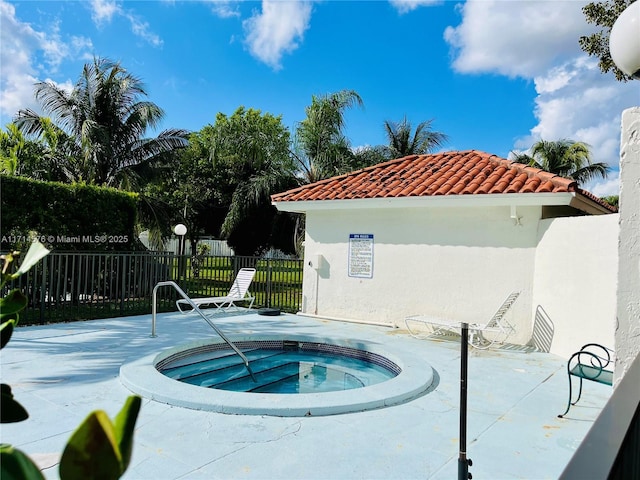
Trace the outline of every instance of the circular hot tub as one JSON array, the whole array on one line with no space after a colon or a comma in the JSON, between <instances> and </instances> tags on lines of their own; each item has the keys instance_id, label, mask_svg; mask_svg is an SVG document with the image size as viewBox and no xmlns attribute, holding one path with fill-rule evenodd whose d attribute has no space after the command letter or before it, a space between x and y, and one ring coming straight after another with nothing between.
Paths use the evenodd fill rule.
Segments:
<instances>
[{"instance_id":1,"label":"circular hot tub","mask_svg":"<svg viewBox=\"0 0 640 480\"><path fill-rule=\"evenodd\" d=\"M238 355L225 342L213 339L195 342L163 351L123 365L120 370L121 381L128 388L141 396L172 405L221 413L284 416L318 416L362 411L394 405L408 401L426 392L433 382L433 369L422 360L387 346L347 339L323 339L292 335L284 338L280 336L236 337L230 339L249 361L249 370Z\"/></svg>"}]
</instances>

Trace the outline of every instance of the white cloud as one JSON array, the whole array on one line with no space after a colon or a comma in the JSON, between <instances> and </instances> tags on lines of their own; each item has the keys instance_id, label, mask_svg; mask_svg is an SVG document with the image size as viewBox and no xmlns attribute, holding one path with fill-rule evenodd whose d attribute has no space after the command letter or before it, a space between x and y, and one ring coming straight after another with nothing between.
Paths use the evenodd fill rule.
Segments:
<instances>
[{"instance_id":1,"label":"white cloud","mask_svg":"<svg viewBox=\"0 0 640 480\"><path fill-rule=\"evenodd\" d=\"M221 18L239 17L240 13L238 7L238 0L206 0L206 3L210 4L214 14Z\"/></svg>"},{"instance_id":2,"label":"white cloud","mask_svg":"<svg viewBox=\"0 0 640 480\"><path fill-rule=\"evenodd\" d=\"M404 14L412 11L422 6L428 6L437 4L442 2L439 0L389 0L389 2L400 14Z\"/></svg>"},{"instance_id":3,"label":"white cloud","mask_svg":"<svg viewBox=\"0 0 640 480\"><path fill-rule=\"evenodd\" d=\"M591 31L585 22L581 9L585 2L575 1L505 1L488 0L484 1L468 1L460 9L463 19L458 27L447 27L444 36L453 49L454 55L453 68L462 73L480 73L495 72L512 77L518 76L529 78L554 65L558 60L562 61L580 52L577 38Z\"/></svg>"},{"instance_id":4,"label":"white cloud","mask_svg":"<svg viewBox=\"0 0 640 480\"><path fill-rule=\"evenodd\" d=\"M533 78L537 94L534 113L538 123L531 130L529 134L518 139L516 146L520 148L526 148L539 139L552 140L566 138L587 143L591 146L593 161L607 163L616 169L618 165L620 130L620 112L637 102L638 96L635 85L616 82L612 76L605 76L599 71L595 60L585 61L584 56L549 70L548 74Z\"/></svg>"},{"instance_id":5,"label":"white cloud","mask_svg":"<svg viewBox=\"0 0 640 480\"><path fill-rule=\"evenodd\" d=\"M25 108L38 109L33 94L33 85L49 73L55 73L61 62L84 52L92 47L91 41L83 37L73 37L68 45L60 37L58 25L53 23L48 32L37 31L30 25L17 19L14 5L0 0L0 22L2 26L0 33L0 65L2 65L2 74L0 78L0 111L1 127L8 123L19 109Z\"/></svg>"},{"instance_id":6,"label":"white cloud","mask_svg":"<svg viewBox=\"0 0 640 480\"><path fill-rule=\"evenodd\" d=\"M162 46L163 42L161 38L156 34L150 31L150 27L148 23L137 16L129 12L125 12L124 17L130 22L131 28L133 33L146 41L153 46L158 47Z\"/></svg>"},{"instance_id":7,"label":"white cloud","mask_svg":"<svg viewBox=\"0 0 640 480\"><path fill-rule=\"evenodd\" d=\"M588 2L523 1L513 2L495 1L469 2L461 6L462 21L459 26L446 28L445 38L453 50L453 68L460 73L495 73L511 77L520 77L533 81L536 93L534 113L537 124L515 141L514 150L519 151L527 150L533 143L541 138L547 140L570 139L590 144L593 162L606 162L613 168L607 180L595 181L583 187L597 195L617 194L621 111L638 103L637 87L631 82L627 84L616 82L612 75L603 75L597 67L597 61L582 52L578 44L578 38L591 32L593 27L586 24L581 8Z\"/></svg>"},{"instance_id":8,"label":"white cloud","mask_svg":"<svg viewBox=\"0 0 640 480\"><path fill-rule=\"evenodd\" d=\"M298 42L302 40L304 33L309 26L312 10L312 3L305 1L290 1L262 0L262 10L243 22L246 35L246 42L252 55L276 70L281 69L281 59L283 54L293 52L298 46Z\"/></svg>"},{"instance_id":9,"label":"white cloud","mask_svg":"<svg viewBox=\"0 0 640 480\"><path fill-rule=\"evenodd\" d=\"M92 13L92 18L95 24L99 27L112 21L114 17L118 16L126 19L130 24L132 33L133 33L153 46L158 47L162 46L163 42L161 38L150 30L149 24L131 11L123 9L115 0L91 0L90 5Z\"/></svg>"},{"instance_id":10,"label":"white cloud","mask_svg":"<svg viewBox=\"0 0 640 480\"><path fill-rule=\"evenodd\" d=\"M62 41L60 37L60 33L59 22L57 21L50 27L50 31L46 35L43 33L37 33L40 40L40 47L43 51L45 58L51 69L55 71L63 60L71 55L69 46Z\"/></svg>"},{"instance_id":11,"label":"white cloud","mask_svg":"<svg viewBox=\"0 0 640 480\"><path fill-rule=\"evenodd\" d=\"M620 189L619 169L611 172L606 179L598 179L581 186L584 189L599 197L602 197L614 195L619 195Z\"/></svg>"},{"instance_id":12,"label":"white cloud","mask_svg":"<svg viewBox=\"0 0 640 480\"><path fill-rule=\"evenodd\" d=\"M113 16L117 13L121 13L121 9L114 0L91 0L92 18L96 24L108 23L112 20Z\"/></svg>"}]
</instances>

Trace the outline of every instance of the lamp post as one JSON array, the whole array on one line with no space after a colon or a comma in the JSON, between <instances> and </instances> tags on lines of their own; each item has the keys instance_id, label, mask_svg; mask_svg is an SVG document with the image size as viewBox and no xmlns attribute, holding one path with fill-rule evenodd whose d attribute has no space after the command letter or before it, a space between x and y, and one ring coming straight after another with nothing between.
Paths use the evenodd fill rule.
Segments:
<instances>
[{"instance_id":1,"label":"lamp post","mask_svg":"<svg viewBox=\"0 0 640 480\"><path fill-rule=\"evenodd\" d=\"M177 235L179 239L178 254L179 255L178 262L178 268L179 276L181 276L185 273L186 269L186 262L183 257L184 253L184 238L187 232L187 227L183 224L180 223L174 226L173 232Z\"/></svg>"},{"instance_id":2,"label":"lamp post","mask_svg":"<svg viewBox=\"0 0 640 480\"><path fill-rule=\"evenodd\" d=\"M616 364L614 371L614 385L618 384L640 352L640 345L637 341L637 333L640 328L640 319L637 314L640 310L640 244L638 237L640 233L640 219L637 214L640 210L640 190L638 186L640 179L640 139L638 135L640 128L640 105L623 111L621 125L619 218L617 312L615 336ZM617 67L626 74L636 79L640 79L640 1L636 1L628 6L620 15L614 24L610 33L609 44L611 56Z\"/></svg>"},{"instance_id":3,"label":"lamp post","mask_svg":"<svg viewBox=\"0 0 640 480\"><path fill-rule=\"evenodd\" d=\"M184 253L184 237L187 233L187 229L185 225L180 223L175 226L173 230L175 234L179 237L179 246L178 253L181 257Z\"/></svg>"}]
</instances>

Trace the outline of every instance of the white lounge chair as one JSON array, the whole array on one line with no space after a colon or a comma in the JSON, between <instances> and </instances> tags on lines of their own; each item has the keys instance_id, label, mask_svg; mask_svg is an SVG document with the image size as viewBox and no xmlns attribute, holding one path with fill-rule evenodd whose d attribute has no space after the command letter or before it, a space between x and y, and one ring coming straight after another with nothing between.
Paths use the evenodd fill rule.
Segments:
<instances>
[{"instance_id":1,"label":"white lounge chair","mask_svg":"<svg viewBox=\"0 0 640 480\"><path fill-rule=\"evenodd\" d=\"M504 342L514 330L513 326L504 320L506 314L518 297L521 292L514 292L509 295L491 318L486 321L468 322L469 336L469 343L474 347L483 349L489 347L496 342ZM435 317L426 315L414 315L405 318L405 324L409 333L416 338L420 338L416 332L411 330L409 323L415 322L430 326L432 330L428 335L434 335L440 333L460 333L463 321ZM487 332L492 333L490 340L483 335Z\"/></svg>"},{"instance_id":2,"label":"white lounge chair","mask_svg":"<svg viewBox=\"0 0 640 480\"><path fill-rule=\"evenodd\" d=\"M212 306L216 309L214 313L223 310L228 310L232 308L237 308L236 302L250 302L248 308L252 308L255 297L249 294L248 291L256 272L254 268L241 268L238 273L227 295L225 296L213 297L193 298L192 300L199 309L202 306ZM182 309L185 305L189 306L188 300L183 299L176 300L177 309L182 313L190 313L192 309Z\"/></svg>"}]
</instances>

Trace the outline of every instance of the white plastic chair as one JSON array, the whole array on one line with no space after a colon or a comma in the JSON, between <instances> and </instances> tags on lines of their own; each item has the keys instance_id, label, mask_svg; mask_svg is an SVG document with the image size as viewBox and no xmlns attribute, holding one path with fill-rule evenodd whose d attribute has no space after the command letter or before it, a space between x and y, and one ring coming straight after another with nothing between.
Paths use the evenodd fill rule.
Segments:
<instances>
[{"instance_id":1,"label":"white plastic chair","mask_svg":"<svg viewBox=\"0 0 640 480\"><path fill-rule=\"evenodd\" d=\"M211 306L215 307L214 313L221 311L226 311L232 308L238 308L236 303L241 302L250 302L248 309L252 308L255 298L254 296L250 295L248 291L256 272L254 268L241 268L238 273L227 295L216 297L207 297L190 299L200 308L202 306ZM189 305L188 301L184 299L180 299L176 301L177 309L183 314L190 313L193 309L183 309L184 305Z\"/></svg>"},{"instance_id":2,"label":"white plastic chair","mask_svg":"<svg viewBox=\"0 0 640 480\"><path fill-rule=\"evenodd\" d=\"M518 297L521 292L512 292L505 300L492 317L485 321L467 322L469 331L469 342L473 347L483 349L489 347L498 341L504 342L514 330L513 326L504 320L504 317ZM405 318L405 324L409 333L416 338L419 338L418 334L410 329L409 322L416 322L431 326L433 330L430 334L431 335L448 331L453 331L458 334L462 327L462 321L458 320L440 318L426 315L413 315ZM494 334L491 339L487 339L484 335L485 332L490 332Z\"/></svg>"}]
</instances>

